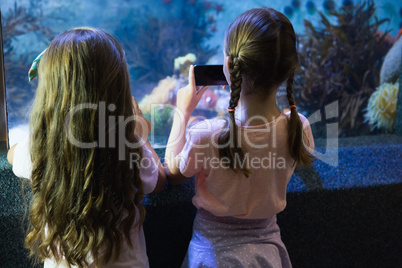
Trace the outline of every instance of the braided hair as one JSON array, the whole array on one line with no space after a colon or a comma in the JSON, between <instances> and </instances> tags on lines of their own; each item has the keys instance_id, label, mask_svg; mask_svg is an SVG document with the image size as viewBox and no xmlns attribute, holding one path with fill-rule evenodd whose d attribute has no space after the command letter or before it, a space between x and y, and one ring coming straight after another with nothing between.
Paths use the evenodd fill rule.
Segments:
<instances>
[{"instance_id":1,"label":"braided hair","mask_svg":"<svg viewBox=\"0 0 402 268\"><path fill-rule=\"evenodd\" d=\"M240 68L239 57L230 58L229 66L229 70L231 83L231 93L228 110L229 110L229 120L226 128L221 134L218 139L218 144L221 145L226 144L229 146L220 146L219 153L221 158L227 158L229 161L229 167L234 170L240 169L247 178L251 173L251 172L248 166L245 166L241 163L248 163L244 159L245 155L242 148L239 146L238 137L238 131L237 127L235 123L235 113L234 111L238 104L239 99L241 90L242 78Z\"/></svg>"},{"instance_id":2,"label":"braided hair","mask_svg":"<svg viewBox=\"0 0 402 268\"><path fill-rule=\"evenodd\" d=\"M246 79L256 93L264 97L268 95L286 80L287 82L286 91L291 113L288 125L288 149L296 164L310 166L313 158L303 144L303 126L296 109L293 93L294 74L298 63L298 57L296 47L296 36L292 24L282 13L270 8L263 7L249 10L240 15L228 28L225 35L225 53L229 58L229 69L231 85L231 94L229 104L229 118L227 127L223 130L218 139L220 159L224 157L229 159L229 167L236 171L241 170L247 177L251 171L246 167L236 165L244 159L244 150L239 146L238 133L234 118L234 110L238 104L243 79Z\"/></svg>"}]
</instances>

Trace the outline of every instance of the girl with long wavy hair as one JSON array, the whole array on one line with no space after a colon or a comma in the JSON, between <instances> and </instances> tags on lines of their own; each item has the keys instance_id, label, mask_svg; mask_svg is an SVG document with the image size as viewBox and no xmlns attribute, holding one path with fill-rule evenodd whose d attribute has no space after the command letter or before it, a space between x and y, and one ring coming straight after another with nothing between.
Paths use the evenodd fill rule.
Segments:
<instances>
[{"instance_id":1,"label":"girl with long wavy hair","mask_svg":"<svg viewBox=\"0 0 402 268\"><path fill-rule=\"evenodd\" d=\"M281 239L279 227L276 222L276 215L286 207L286 188L296 165L311 165L314 143L309 122L304 116L298 114L293 96L293 78L298 62L295 33L291 23L282 13L270 8L259 8L247 11L236 18L226 31L224 46L224 72L231 90L227 121L217 118L202 121L189 129L186 140L184 135L190 116L206 89L195 87L193 68L190 68L189 85L178 91L177 100L177 108L165 155L167 178L170 183L180 183L189 177L195 176L195 194L192 202L197 208L197 214L194 221L193 235L182 267L290 267L291 263L286 248ZM279 86L285 82L290 113L283 113L277 108L276 95Z\"/></svg>"},{"instance_id":2,"label":"girl with long wavy hair","mask_svg":"<svg viewBox=\"0 0 402 268\"><path fill-rule=\"evenodd\" d=\"M17 176L31 179L33 194L29 214L31 227L25 241L26 247L30 249L30 253L40 261L44 260L44 267L149 267L142 224L145 216L145 209L141 202L145 193L161 191L164 187L165 173L157 155L148 142L150 124L143 116L130 92L129 75L123 49L114 37L99 29L81 27L62 33L55 38L36 63L39 80L30 121L30 140L13 146L8 153L8 158Z\"/></svg>"}]
</instances>

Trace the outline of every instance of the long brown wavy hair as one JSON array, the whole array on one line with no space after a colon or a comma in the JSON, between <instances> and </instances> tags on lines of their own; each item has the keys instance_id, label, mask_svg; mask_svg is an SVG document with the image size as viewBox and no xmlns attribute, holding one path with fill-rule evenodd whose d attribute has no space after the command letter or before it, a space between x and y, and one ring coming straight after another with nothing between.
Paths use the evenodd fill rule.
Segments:
<instances>
[{"instance_id":1,"label":"long brown wavy hair","mask_svg":"<svg viewBox=\"0 0 402 268\"><path fill-rule=\"evenodd\" d=\"M247 79L253 90L263 98L269 94L286 80L287 84L287 97L291 111L289 122L288 141L288 146L290 153L296 164L309 166L312 162L312 157L303 144L303 126L296 109L293 94L293 84L294 74L298 64L298 56L296 46L296 36L292 24L282 13L270 8L263 7L246 11L234 20L227 30L225 36L225 53L229 58L229 69L231 84L231 95L228 108L232 110L238 105L243 78ZM237 129L235 122L234 111L230 111L228 125L218 138L220 158L225 157L230 160L228 165L235 170L241 170L247 177L251 171L243 165L244 153L242 148L238 146Z\"/></svg>"},{"instance_id":2,"label":"long brown wavy hair","mask_svg":"<svg viewBox=\"0 0 402 268\"><path fill-rule=\"evenodd\" d=\"M129 155L134 153L141 157L142 153L141 148L130 146L138 142L134 134L135 123L133 119L134 113L131 96L128 70L123 49L113 36L101 30L90 28L76 28L57 36L48 47L39 64L39 81L30 122L31 133L30 150L33 167L31 176L33 193L29 214L31 226L25 242L31 253L38 260L53 257L59 262L64 258L71 265L88 266L87 258L91 254L98 266L119 258L124 240L131 246L130 232L132 228L141 226L145 216L145 210L141 203L143 196L143 187L139 175L138 165L129 166Z\"/></svg>"}]
</instances>

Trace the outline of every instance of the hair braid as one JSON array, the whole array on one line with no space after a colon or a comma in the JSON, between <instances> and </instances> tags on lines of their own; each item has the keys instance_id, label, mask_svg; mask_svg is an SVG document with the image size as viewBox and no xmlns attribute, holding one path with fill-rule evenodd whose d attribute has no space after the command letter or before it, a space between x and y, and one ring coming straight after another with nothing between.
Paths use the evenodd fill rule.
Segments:
<instances>
[{"instance_id":1,"label":"hair braid","mask_svg":"<svg viewBox=\"0 0 402 268\"><path fill-rule=\"evenodd\" d=\"M229 70L231 83L231 96L229 102L229 109L234 109L237 107L240 96L242 80L242 78L240 70L238 57L237 57L230 61L230 66ZM234 111L229 112L230 116L230 126L231 126L230 130L232 139L230 142L230 149L235 152L239 151L238 139L237 134L237 127L235 121L235 115ZM233 155L233 153L230 154Z\"/></svg>"},{"instance_id":2,"label":"hair braid","mask_svg":"<svg viewBox=\"0 0 402 268\"><path fill-rule=\"evenodd\" d=\"M289 105L290 106L295 105L295 103L293 95L293 88L294 78L294 74L290 74L292 75L287 79L286 95Z\"/></svg>"},{"instance_id":3,"label":"hair braid","mask_svg":"<svg viewBox=\"0 0 402 268\"><path fill-rule=\"evenodd\" d=\"M242 166L242 163L245 163L244 158L244 153L238 142L238 130L235 121L235 115L234 111L230 111L229 114L228 128L225 128L219 138L218 143L226 146L220 148L219 151L220 157L226 157L229 161L229 167L234 170L241 170L247 178L251 173L250 169L246 166ZM229 69L231 84L231 95L229 103L229 109L235 109L238 104L241 90L242 78L239 59L238 57L233 57L235 58L230 58Z\"/></svg>"},{"instance_id":4,"label":"hair braid","mask_svg":"<svg viewBox=\"0 0 402 268\"><path fill-rule=\"evenodd\" d=\"M239 61L238 56L229 62L230 66L229 71L230 75L231 85L231 97L229 103L229 109L235 109L238 104L239 99L241 90L242 78L240 70Z\"/></svg>"},{"instance_id":5,"label":"hair braid","mask_svg":"<svg viewBox=\"0 0 402 268\"><path fill-rule=\"evenodd\" d=\"M294 164L300 165L311 166L312 162L312 157L304 146L303 141L303 125L300 119L298 112L297 112L293 95L293 91L294 73L292 73L287 80L286 95L290 108L291 112L289 121L288 142L288 146L290 154L295 161Z\"/></svg>"}]
</instances>

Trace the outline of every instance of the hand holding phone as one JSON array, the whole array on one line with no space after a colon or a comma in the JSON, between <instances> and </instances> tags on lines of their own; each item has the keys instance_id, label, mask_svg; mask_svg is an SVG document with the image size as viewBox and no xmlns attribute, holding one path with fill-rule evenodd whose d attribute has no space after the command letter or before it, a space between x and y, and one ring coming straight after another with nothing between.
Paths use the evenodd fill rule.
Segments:
<instances>
[{"instance_id":1,"label":"hand holding phone","mask_svg":"<svg viewBox=\"0 0 402 268\"><path fill-rule=\"evenodd\" d=\"M195 80L196 86L203 86L224 85L228 85L226 78L223 72L223 65L196 65L194 66L194 70Z\"/></svg>"},{"instance_id":2,"label":"hand holding phone","mask_svg":"<svg viewBox=\"0 0 402 268\"><path fill-rule=\"evenodd\" d=\"M189 82L186 86L182 88L177 91L176 100L176 106L183 115L188 118L192 113L201 99L204 93L210 86L196 86L195 77L194 66L190 64L188 82Z\"/></svg>"}]
</instances>

